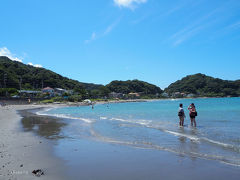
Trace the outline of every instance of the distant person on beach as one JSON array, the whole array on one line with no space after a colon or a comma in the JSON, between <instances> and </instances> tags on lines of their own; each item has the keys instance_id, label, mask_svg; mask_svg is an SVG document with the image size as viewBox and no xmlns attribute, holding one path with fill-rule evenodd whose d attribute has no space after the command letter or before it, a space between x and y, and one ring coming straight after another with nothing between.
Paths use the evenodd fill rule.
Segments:
<instances>
[{"instance_id":1,"label":"distant person on beach","mask_svg":"<svg viewBox=\"0 0 240 180\"><path fill-rule=\"evenodd\" d=\"M6 106L6 104L3 100L3 102L0 102L0 104L2 107Z\"/></svg>"},{"instance_id":2,"label":"distant person on beach","mask_svg":"<svg viewBox=\"0 0 240 180\"><path fill-rule=\"evenodd\" d=\"M185 115L183 107L183 104L180 104L179 107L178 115L179 117L179 121L180 119L179 124L181 127L184 126L184 120L186 116Z\"/></svg>"},{"instance_id":3,"label":"distant person on beach","mask_svg":"<svg viewBox=\"0 0 240 180\"><path fill-rule=\"evenodd\" d=\"M196 107L195 106L193 102L192 104L190 104L188 108L189 112L189 114L191 121L191 125L192 127L194 123L194 127L196 127L196 120L195 119L197 115Z\"/></svg>"}]
</instances>

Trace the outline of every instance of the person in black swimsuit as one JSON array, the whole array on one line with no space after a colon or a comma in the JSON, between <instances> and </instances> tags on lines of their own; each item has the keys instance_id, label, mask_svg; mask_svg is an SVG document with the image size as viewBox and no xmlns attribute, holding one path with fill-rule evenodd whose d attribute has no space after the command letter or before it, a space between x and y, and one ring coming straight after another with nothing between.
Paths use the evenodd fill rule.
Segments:
<instances>
[{"instance_id":1,"label":"person in black swimsuit","mask_svg":"<svg viewBox=\"0 0 240 180\"><path fill-rule=\"evenodd\" d=\"M196 119L195 119L197 115L197 113L194 103L190 104L188 108L189 112L189 114L191 122L191 126L193 126L193 124L195 128L196 126Z\"/></svg>"}]
</instances>

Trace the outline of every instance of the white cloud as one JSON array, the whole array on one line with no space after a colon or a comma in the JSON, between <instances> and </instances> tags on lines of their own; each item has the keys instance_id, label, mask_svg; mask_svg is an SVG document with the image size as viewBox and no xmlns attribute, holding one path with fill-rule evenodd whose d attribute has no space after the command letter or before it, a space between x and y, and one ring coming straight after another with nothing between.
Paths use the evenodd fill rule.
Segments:
<instances>
[{"instance_id":1,"label":"white cloud","mask_svg":"<svg viewBox=\"0 0 240 180\"><path fill-rule=\"evenodd\" d=\"M11 53L9 49L5 47L1 47L3 48L0 48L0 56L5 56L12 60L13 61L15 61L23 63L23 58L17 57L16 56L16 55ZM33 66L38 68L42 68L43 66L40 64L34 64L30 62L26 65L28 65ZM26 52L25 54L24 52L24 56L27 56Z\"/></svg>"},{"instance_id":2,"label":"white cloud","mask_svg":"<svg viewBox=\"0 0 240 180\"><path fill-rule=\"evenodd\" d=\"M102 31L97 33L93 32L90 38L84 41L86 45L87 44L90 43L95 40L103 37L107 35L117 26L121 19L121 17L117 19L111 24L106 27L105 30Z\"/></svg>"},{"instance_id":3,"label":"white cloud","mask_svg":"<svg viewBox=\"0 0 240 180\"><path fill-rule=\"evenodd\" d=\"M120 7L131 8L135 7L133 6L137 4L145 3L148 1L146 0L114 0L114 3Z\"/></svg>"},{"instance_id":4,"label":"white cloud","mask_svg":"<svg viewBox=\"0 0 240 180\"><path fill-rule=\"evenodd\" d=\"M103 35L107 35L108 34L117 26L121 19L121 17L116 20L106 28L103 34Z\"/></svg>"},{"instance_id":5,"label":"white cloud","mask_svg":"<svg viewBox=\"0 0 240 180\"><path fill-rule=\"evenodd\" d=\"M85 43L90 43L90 42L95 40L96 38L96 34L97 33L93 32L90 38L91 39L85 40Z\"/></svg>"},{"instance_id":6,"label":"white cloud","mask_svg":"<svg viewBox=\"0 0 240 180\"><path fill-rule=\"evenodd\" d=\"M39 68L42 68L43 66L39 64L36 64L32 66Z\"/></svg>"},{"instance_id":7,"label":"white cloud","mask_svg":"<svg viewBox=\"0 0 240 180\"><path fill-rule=\"evenodd\" d=\"M43 66L39 64L34 64L30 62L26 65L28 65L33 66L38 68L42 68Z\"/></svg>"},{"instance_id":8,"label":"white cloud","mask_svg":"<svg viewBox=\"0 0 240 180\"><path fill-rule=\"evenodd\" d=\"M2 47L1 49L0 47L0 56L5 56L14 61L22 62L22 58L19 58L15 56L15 55L10 52L11 51L6 48L6 47Z\"/></svg>"},{"instance_id":9,"label":"white cloud","mask_svg":"<svg viewBox=\"0 0 240 180\"><path fill-rule=\"evenodd\" d=\"M5 47L1 47L3 48L0 48L0 56L5 56L12 60L13 61L15 61L23 63L23 58L16 57L16 55L11 53L9 49ZM30 65L38 68L42 68L43 66L39 64L34 64L30 62L26 65ZM27 56L26 52L25 54L24 52L24 56Z\"/></svg>"}]
</instances>

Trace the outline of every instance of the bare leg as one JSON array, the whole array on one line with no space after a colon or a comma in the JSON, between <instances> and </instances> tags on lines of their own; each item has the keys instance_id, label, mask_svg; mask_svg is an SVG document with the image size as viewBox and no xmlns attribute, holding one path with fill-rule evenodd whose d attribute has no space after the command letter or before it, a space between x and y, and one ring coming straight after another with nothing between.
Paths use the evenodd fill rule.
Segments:
<instances>
[{"instance_id":1,"label":"bare leg","mask_svg":"<svg viewBox=\"0 0 240 180\"><path fill-rule=\"evenodd\" d=\"M193 126L193 118L191 118L191 126Z\"/></svg>"},{"instance_id":2,"label":"bare leg","mask_svg":"<svg viewBox=\"0 0 240 180\"><path fill-rule=\"evenodd\" d=\"M194 127L196 127L196 121L194 117L193 121L194 123Z\"/></svg>"},{"instance_id":3,"label":"bare leg","mask_svg":"<svg viewBox=\"0 0 240 180\"><path fill-rule=\"evenodd\" d=\"M180 117L179 125L182 126L183 126L184 118L182 117Z\"/></svg>"}]
</instances>

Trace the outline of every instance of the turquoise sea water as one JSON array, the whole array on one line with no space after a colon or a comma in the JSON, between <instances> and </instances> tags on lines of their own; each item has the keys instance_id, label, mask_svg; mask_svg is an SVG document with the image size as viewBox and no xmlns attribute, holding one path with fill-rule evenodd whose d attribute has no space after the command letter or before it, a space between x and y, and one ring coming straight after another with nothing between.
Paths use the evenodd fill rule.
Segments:
<instances>
[{"instance_id":1,"label":"turquoise sea water","mask_svg":"<svg viewBox=\"0 0 240 180\"><path fill-rule=\"evenodd\" d=\"M62 135L71 139L82 139L87 138L96 141L112 144L117 144L136 148L149 149L159 151L166 151L181 155L211 160L235 166L240 166L240 98L213 98L209 99L190 99L168 100L163 100L148 102L126 103L106 104L96 105L93 110L90 106L78 107L67 107L54 109L50 109L38 113L43 114L66 118L68 125L62 129ZM191 102L195 103L198 113L197 120L197 128L191 127L187 107ZM185 127L178 127L179 120L177 114L179 103L183 103L185 112L187 116L185 120Z\"/></svg>"}]
</instances>

